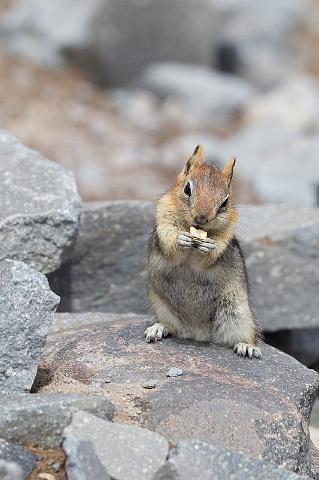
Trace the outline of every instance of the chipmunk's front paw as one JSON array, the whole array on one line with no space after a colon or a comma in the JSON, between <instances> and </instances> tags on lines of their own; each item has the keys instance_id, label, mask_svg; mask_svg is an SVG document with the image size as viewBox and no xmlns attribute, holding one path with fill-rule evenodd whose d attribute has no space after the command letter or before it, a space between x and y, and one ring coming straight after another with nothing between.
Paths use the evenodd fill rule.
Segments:
<instances>
[{"instance_id":1,"label":"chipmunk's front paw","mask_svg":"<svg viewBox=\"0 0 319 480\"><path fill-rule=\"evenodd\" d=\"M194 240L193 238L193 246L202 253L203 253L207 254L212 252L215 248L216 246L216 242L210 238L200 239L195 238Z\"/></svg>"},{"instance_id":2,"label":"chipmunk's front paw","mask_svg":"<svg viewBox=\"0 0 319 480\"><path fill-rule=\"evenodd\" d=\"M169 331L166 325L160 323L156 323L150 327L148 327L144 333L144 336L147 343L155 342L162 339L163 338L167 337L169 333Z\"/></svg>"},{"instance_id":3,"label":"chipmunk's front paw","mask_svg":"<svg viewBox=\"0 0 319 480\"><path fill-rule=\"evenodd\" d=\"M191 234L187 232L183 232L179 234L178 234L176 238L178 244L183 247L185 248L189 248L192 247L193 243L193 238Z\"/></svg>"},{"instance_id":4,"label":"chipmunk's front paw","mask_svg":"<svg viewBox=\"0 0 319 480\"><path fill-rule=\"evenodd\" d=\"M251 360L253 356L254 357L261 359L262 358L262 354L260 349L249 344L245 343L239 343L234 346L234 352L239 356L243 357L248 356Z\"/></svg>"}]
</instances>

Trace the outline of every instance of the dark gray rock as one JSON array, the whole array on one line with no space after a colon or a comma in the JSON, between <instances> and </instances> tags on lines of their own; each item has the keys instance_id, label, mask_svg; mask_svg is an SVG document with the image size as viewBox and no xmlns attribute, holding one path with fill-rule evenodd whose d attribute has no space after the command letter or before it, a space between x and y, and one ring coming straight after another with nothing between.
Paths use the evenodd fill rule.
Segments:
<instances>
[{"instance_id":1,"label":"dark gray rock","mask_svg":"<svg viewBox=\"0 0 319 480\"><path fill-rule=\"evenodd\" d=\"M153 207L150 203L133 201L117 201L113 202L86 204L82 213L79 235L75 243L74 250L70 261L64 265L60 271L50 277L51 288L62 296L61 311L84 311L145 312L147 308L146 291L146 273L147 245L153 226Z\"/></svg>"},{"instance_id":2,"label":"dark gray rock","mask_svg":"<svg viewBox=\"0 0 319 480\"><path fill-rule=\"evenodd\" d=\"M111 478L97 456L92 443L87 441L81 441L75 437L69 436L63 440L63 449L66 456L66 465L65 467L68 480L111 480Z\"/></svg>"},{"instance_id":3,"label":"dark gray rock","mask_svg":"<svg viewBox=\"0 0 319 480\"><path fill-rule=\"evenodd\" d=\"M11 260L3 260L0 264L0 393L21 392L26 392L30 390L36 374L38 361L42 353L46 339L59 299L50 289L46 277L23 263Z\"/></svg>"},{"instance_id":4,"label":"dark gray rock","mask_svg":"<svg viewBox=\"0 0 319 480\"><path fill-rule=\"evenodd\" d=\"M262 345L263 359L259 361L239 358L229 348L174 339L166 339L153 345L145 343L143 336L146 326L152 322L150 317L134 315L80 314L56 315L52 332L48 338L43 364L65 380L57 385L60 391L68 391L71 381L79 381L82 373L87 383L104 375L111 379L111 383L102 385L95 393L106 393L117 405L117 418L126 419L162 434L173 444L184 438L193 438L278 465L297 472L306 471L309 441L309 417L313 402L319 390L319 375L285 354L267 345ZM171 365L178 365L185 374L177 379L166 378L166 374ZM158 380L157 388L149 390L142 387L143 383L154 378ZM43 388L47 391L55 391L54 381ZM91 319L93 327L88 327Z\"/></svg>"},{"instance_id":5,"label":"dark gray rock","mask_svg":"<svg viewBox=\"0 0 319 480\"><path fill-rule=\"evenodd\" d=\"M72 1L56 0L53 5L49 0L25 0L18 3L1 22L1 42L11 50L43 64L55 65L63 63L68 60L81 66L99 83L106 86L127 83L136 75L142 66L152 61L172 60L210 64L212 56L212 46L216 21L210 0L204 0L195 4L190 0L152 0L145 2L126 0L93 0L89 2L85 0Z\"/></svg>"},{"instance_id":6,"label":"dark gray rock","mask_svg":"<svg viewBox=\"0 0 319 480\"><path fill-rule=\"evenodd\" d=\"M4 460L8 462L13 462L20 466L22 470L22 479L25 480L27 479L34 469L36 465L36 457L30 452L26 449L18 445L11 444L4 440L0 438L0 460ZM0 480L1 478L1 462L0 465ZM5 466L4 469L5 472Z\"/></svg>"},{"instance_id":7,"label":"dark gray rock","mask_svg":"<svg viewBox=\"0 0 319 480\"><path fill-rule=\"evenodd\" d=\"M23 471L21 467L17 463L4 460L0 459L0 480L24 480L25 476L23 475Z\"/></svg>"},{"instance_id":8,"label":"dark gray rock","mask_svg":"<svg viewBox=\"0 0 319 480\"><path fill-rule=\"evenodd\" d=\"M171 453L167 464L160 469L155 475L152 480L191 480L195 479L208 480L223 480L227 479L238 480L296 480L309 477L302 477L294 473L274 466L265 462L261 461L214 446L210 446L205 443L194 440L179 442L176 449Z\"/></svg>"},{"instance_id":9,"label":"dark gray rock","mask_svg":"<svg viewBox=\"0 0 319 480\"><path fill-rule=\"evenodd\" d=\"M71 422L73 412L80 410L87 411L101 418L111 420L114 413L114 406L112 402L104 396L85 395L75 394L45 394L41 395L33 394L28 395L0 396L0 435L7 440L24 445L30 444L44 448L54 448L59 447L62 441L63 429Z\"/></svg>"},{"instance_id":10,"label":"dark gray rock","mask_svg":"<svg viewBox=\"0 0 319 480\"><path fill-rule=\"evenodd\" d=\"M0 196L1 202L0 225L0 259L9 258L22 261L42 272L47 273L56 270L67 257L68 249L71 245L78 226L80 211L80 199L77 192L73 174L64 167L46 159L36 152L25 147L13 136L7 132L0 130Z\"/></svg>"},{"instance_id":11,"label":"dark gray rock","mask_svg":"<svg viewBox=\"0 0 319 480\"><path fill-rule=\"evenodd\" d=\"M168 443L163 437L156 433L140 427L108 422L91 415L85 412L77 412L73 417L72 423L64 430L64 435L67 439L70 436L75 437L81 440L92 442L98 458L114 480L125 480L129 478L132 480L146 480L151 479L153 475L164 463L167 457L169 448Z\"/></svg>"}]
</instances>

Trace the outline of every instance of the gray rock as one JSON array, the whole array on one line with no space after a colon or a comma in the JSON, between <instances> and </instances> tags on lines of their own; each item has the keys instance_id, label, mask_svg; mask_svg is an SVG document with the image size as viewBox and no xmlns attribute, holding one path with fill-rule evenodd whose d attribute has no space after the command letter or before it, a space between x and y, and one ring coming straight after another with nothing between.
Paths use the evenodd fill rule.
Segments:
<instances>
[{"instance_id":1,"label":"gray rock","mask_svg":"<svg viewBox=\"0 0 319 480\"><path fill-rule=\"evenodd\" d=\"M291 206L263 205L265 206L246 207L239 211L241 216L238 230L246 260L251 287L252 301L257 318L264 330L269 331L274 331L286 329L318 327L319 323L318 315L319 303L318 293L319 275L317 267L319 256L318 250L319 238L319 210L307 208L295 208Z\"/></svg>"},{"instance_id":2,"label":"gray rock","mask_svg":"<svg viewBox=\"0 0 319 480\"><path fill-rule=\"evenodd\" d=\"M18 3L1 22L1 42L11 50L43 64L58 65L68 60L81 66L100 84L104 85L128 83L142 66L152 61L162 61L169 60L210 63L212 55L212 44L214 37L215 11L210 0L204 0L195 4L190 0L152 0L145 2L126 0L93 0L89 2L85 0L56 0L53 5L50 0L25 0Z\"/></svg>"},{"instance_id":3,"label":"gray rock","mask_svg":"<svg viewBox=\"0 0 319 480\"><path fill-rule=\"evenodd\" d=\"M108 474L105 468L101 463L97 456L92 443L87 441L83 441L71 436L64 439L63 444L63 449L66 456L66 465L65 467L68 480L92 480L93 478L96 480L111 480L111 478Z\"/></svg>"},{"instance_id":4,"label":"gray rock","mask_svg":"<svg viewBox=\"0 0 319 480\"><path fill-rule=\"evenodd\" d=\"M180 369L175 367L170 367L166 375L168 377L177 377L183 375L183 370Z\"/></svg>"},{"instance_id":5,"label":"gray rock","mask_svg":"<svg viewBox=\"0 0 319 480\"><path fill-rule=\"evenodd\" d=\"M267 123L278 124L291 127L297 134L307 133L318 130L319 126L319 90L317 82L310 76L300 74L291 75L285 81L281 82L274 88L259 97L248 106L245 116L250 125Z\"/></svg>"},{"instance_id":6,"label":"gray rock","mask_svg":"<svg viewBox=\"0 0 319 480\"><path fill-rule=\"evenodd\" d=\"M304 25L308 17L313 16L313 12L307 7L307 3L302 0L282 0L278 2L271 0L262 3L257 10L255 0L246 0L239 3L235 0L226 1L220 0L211 0L218 13L218 26L215 62L219 68L233 71L254 82L263 88L269 88L279 80L292 73L300 66L300 61L297 53L298 33L302 27L306 29Z\"/></svg>"},{"instance_id":7,"label":"gray rock","mask_svg":"<svg viewBox=\"0 0 319 480\"><path fill-rule=\"evenodd\" d=\"M71 260L58 272L50 277L51 288L62 296L61 311L105 311L124 312L131 311L139 313L143 312L147 309L146 290L146 263L148 242L153 226L153 206L148 203L133 201L125 202L119 201L113 202L86 204L82 213L80 231L74 247Z\"/></svg>"},{"instance_id":8,"label":"gray rock","mask_svg":"<svg viewBox=\"0 0 319 480\"><path fill-rule=\"evenodd\" d=\"M13 462L9 462L5 460L0 459L0 480L24 480L23 471L21 467L17 463Z\"/></svg>"},{"instance_id":9,"label":"gray rock","mask_svg":"<svg viewBox=\"0 0 319 480\"><path fill-rule=\"evenodd\" d=\"M0 393L21 392L26 392L30 390L36 374L38 361L42 353L46 339L59 299L50 289L46 277L40 273L33 270L23 263L10 260L3 260L0 264Z\"/></svg>"},{"instance_id":10,"label":"gray rock","mask_svg":"<svg viewBox=\"0 0 319 480\"><path fill-rule=\"evenodd\" d=\"M168 442L161 436L144 428L116 423L107 422L84 412L77 412L73 417L72 423L63 431L66 438L72 436L84 441L91 441L100 461L114 480L125 480L129 478L133 480L146 480L151 479L153 475L165 462L168 452Z\"/></svg>"},{"instance_id":11,"label":"gray rock","mask_svg":"<svg viewBox=\"0 0 319 480\"><path fill-rule=\"evenodd\" d=\"M222 145L216 145L216 157L220 161L234 154L238 160L236 175L252 185L260 199L266 202L291 204L296 207L307 207L318 206L319 198L319 174L316 160L319 153L318 130L307 134L295 133L298 128L304 128L307 123L314 125L314 118L310 118L314 112L305 112L304 119L302 112L295 115L291 107L291 123L283 122L266 120L256 124L247 125L236 135ZM288 115L288 111L282 112L282 116ZM291 126L295 121L296 127ZM294 120L294 114L298 119ZM296 126L300 121L300 127Z\"/></svg>"},{"instance_id":12,"label":"gray rock","mask_svg":"<svg viewBox=\"0 0 319 480\"><path fill-rule=\"evenodd\" d=\"M239 454L230 451L216 446L210 446L203 442L194 440L179 442L176 449L171 453L167 464L160 469L155 475L152 480L191 480L195 479L208 480L223 480L227 479L238 480L296 480L309 477L302 477L294 473L274 466L268 463Z\"/></svg>"},{"instance_id":13,"label":"gray rock","mask_svg":"<svg viewBox=\"0 0 319 480\"><path fill-rule=\"evenodd\" d=\"M80 410L84 410L104 419L112 419L114 412L114 404L104 396L85 395L75 394L43 394L41 395L33 394L31 395L26 395L0 396L0 428L1 436L7 440L24 445L30 444L44 448L55 448L59 447L62 441L63 429L71 422L73 412Z\"/></svg>"},{"instance_id":14,"label":"gray rock","mask_svg":"<svg viewBox=\"0 0 319 480\"><path fill-rule=\"evenodd\" d=\"M164 436L174 445L181 439L193 438L278 465L297 472L305 471L308 461L309 433L308 429L310 412L314 399L319 391L319 375L303 366L294 359L267 345L262 345L263 357L261 361L238 358L229 348L175 339L166 339L154 345L146 344L142 334L151 321L150 317L134 315L84 314L65 314L56 316L55 325L48 339L43 362L46 367L58 373L60 378L65 380L59 383L60 391L69 391L69 382L85 376L87 382L104 374L112 379L112 383L102 386L96 393L107 391L109 396L116 404L118 418L129 419ZM167 378L166 373L172 364L178 365L185 373L177 381ZM157 389L148 390L141 387L146 376L158 379ZM56 387L53 381L45 386L45 390L53 391ZM112 471L106 465L108 472L113 475ZM93 327L88 327L89 318ZM66 324L68 316L71 324Z\"/></svg>"},{"instance_id":15,"label":"gray rock","mask_svg":"<svg viewBox=\"0 0 319 480\"><path fill-rule=\"evenodd\" d=\"M27 480L32 472L36 466L36 457L30 452L26 449L18 445L11 444L0 438L0 460L4 460L8 462L13 462L18 465L19 465L22 470L22 479ZM3 466L3 471L6 472L6 465ZM1 462L0 465L0 480L1 478Z\"/></svg>"},{"instance_id":16,"label":"gray rock","mask_svg":"<svg viewBox=\"0 0 319 480\"><path fill-rule=\"evenodd\" d=\"M78 226L80 211L80 199L77 192L73 174L64 167L46 159L36 152L25 147L13 136L7 132L0 130L0 196L1 202L0 225L0 259L9 258L22 261L42 272L47 273L56 270L67 257L68 249L71 245Z\"/></svg>"},{"instance_id":17,"label":"gray rock","mask_svg":"<svg viewBox=\"0 0 319 480\"><path fill-rule=\"evenodd\" d=\"M211 124L215 122L216 128L228 125L230 121L238 118L238 114L251 102L256 93L253 87L246 81L230 74L224 74L213 70L208 67L204 66L176 63L159 63L147 66L143 71L139 80L136 80L137 84L143 88L148 89L162 98L168 97L178 99L190 106L192 110L192 114L210 121Z\"/></svg>"},{"instance_id":18,"label":"gray rock","mask_svg":"<svg viewBox=\"0 0 319 480\"><path fill-rule=\"evenodd\" d=\"M241 241L246 258L254 308L259 322L267 332L296 328L318 327L317 312L319 308L317 286L319 280L317 271L319 218L318 210L309 208L298 208L282 205L262 206L253 207L240 206L237 234ZM153 217L153 207L150 203L128 202L111 202L99 205L86 205L82 219L82 225L79 237L76 243L72 262L66 264L51 280L51 286L62 296L62 310L84 311L147 312L145 267L148 238L152 229ZM307 289L301 287L307 284Z\"/></svg>"}]
</instances>

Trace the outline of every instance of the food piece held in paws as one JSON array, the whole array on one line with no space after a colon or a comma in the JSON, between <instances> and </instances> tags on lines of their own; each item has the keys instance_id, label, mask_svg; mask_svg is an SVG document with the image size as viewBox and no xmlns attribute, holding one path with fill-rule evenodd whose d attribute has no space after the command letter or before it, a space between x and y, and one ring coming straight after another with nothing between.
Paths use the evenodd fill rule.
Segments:
<instances>
[{"instance_id":1,"label":"food piece held in paws","mask_svg":"<svg viewBox=\"0 0 319 480\"><path fill-rule=\"evenodd\" d=\"M157 342L169 335L201 341L206 341L230 347L241 357L258 358L262 357L258 344L261 336L250 306L246 271L244 257L235 235L237 215L233 202L231 185L235 160L231 158L222 170L211 164L203 161L203 148L198 145L177 178L176 183L158 200L155 225L151 238L148 263L148 283L149 299L157 323L147 329L145 334L146 342Z\"/></svg>"},{"instance_id":2,"label":"food piece held in paws","mask_svg":"<svg viewBox=\"0 0 319 480\"><path fill-rule=\"evenodd\" d=\"M191 226L190 229L190 234L194 237L201 239L203 239L207 238L207 232L203 230L197 229L195 227Z\"/></svg>"}]
</instances>

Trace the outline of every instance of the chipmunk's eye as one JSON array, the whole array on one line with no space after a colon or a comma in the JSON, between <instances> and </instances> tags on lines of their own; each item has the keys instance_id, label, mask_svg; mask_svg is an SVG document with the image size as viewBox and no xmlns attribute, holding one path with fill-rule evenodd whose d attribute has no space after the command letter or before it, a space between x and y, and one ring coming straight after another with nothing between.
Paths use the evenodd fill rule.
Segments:
<instances>
[{"instance_id":1,"label":"chipmunk's eye","mask_svg":"<svg viewBox=\"0 0 319 480\"><path fill-rule=\"evenodd\" d=\"M184 188L184 192L186 196L190 197L192 192L191 191L191 187L190 182L187 182Z\"/></svg>"},{"instance_id":2,"label":"chipmunk's eye","mask_svg":"<svg viewBox=\"0 0 319 480\"><path fill-rule=\"evenodd\" d=\"M229 198L227 197L221 205L220 204L219 210L223 210L227 208L225 207L227 207Z\"/></svg>"}]
</instances>

